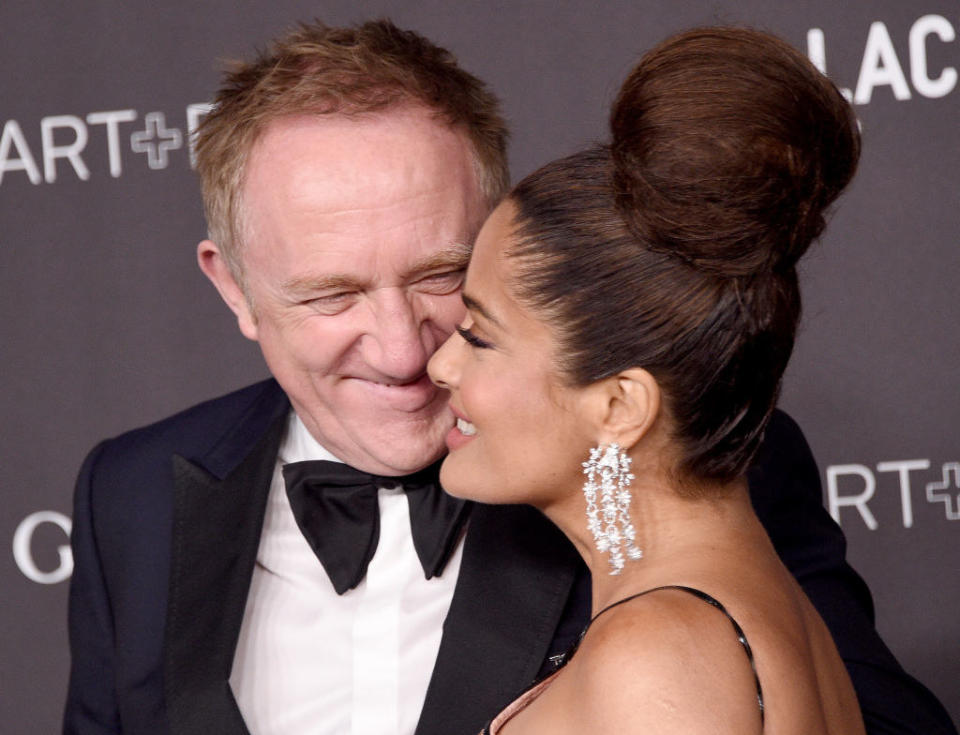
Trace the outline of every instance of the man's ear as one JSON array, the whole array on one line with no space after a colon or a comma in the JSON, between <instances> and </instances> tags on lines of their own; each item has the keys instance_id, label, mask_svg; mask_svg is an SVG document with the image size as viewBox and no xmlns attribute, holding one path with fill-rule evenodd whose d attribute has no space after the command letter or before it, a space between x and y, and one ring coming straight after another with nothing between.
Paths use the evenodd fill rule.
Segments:
<instances>
[{"instance_id":1,"label":"man's ear","mask_svg":"<svg viewBox=\"0 0 960 735\"><path fill-rule=\"evenodd\" d=\"M204 240L197 245L197 258L200 269L214 285L224 301L236 315L240 331L247 338L254 341L258 340L258 331L256 317L246 296L234 277L223 255L216 244L210 240Z\"/></svg>"},{"instance_id":2,"label":"man's ear","mask_svg":"<svg viewBox=\"0 0 960 735\"><path fill-rule=\"evenodd\" d=\"M595 397L599 420L598 431L604 441L615 441L628 450L637 444L651 429L659 416L661 399L661 391L655 378L647 371L641 368L630 368L601 382L598 393Z\"/></svg>"}]
</instances>

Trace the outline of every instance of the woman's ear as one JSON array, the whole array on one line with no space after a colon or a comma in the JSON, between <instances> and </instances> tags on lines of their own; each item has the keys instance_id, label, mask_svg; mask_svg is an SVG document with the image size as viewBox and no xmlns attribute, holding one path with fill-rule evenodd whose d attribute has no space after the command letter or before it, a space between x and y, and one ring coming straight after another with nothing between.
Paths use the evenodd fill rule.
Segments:
<instances>
[{"instance_id":1,"label":"woman's ear","mask_svg":"<svg viewBox=\"0 0 960 735\"><path fill-rule=\"evenodd\" d=\"M641 368L630 368L601 382L599 394L596 398L599 402L597 406L599 417L599 433L604 442L618 442L626 451L635 446L648 433L660 414L661 402L661 391L655 378L647 371Z\"/></svg>"}]
</instances>

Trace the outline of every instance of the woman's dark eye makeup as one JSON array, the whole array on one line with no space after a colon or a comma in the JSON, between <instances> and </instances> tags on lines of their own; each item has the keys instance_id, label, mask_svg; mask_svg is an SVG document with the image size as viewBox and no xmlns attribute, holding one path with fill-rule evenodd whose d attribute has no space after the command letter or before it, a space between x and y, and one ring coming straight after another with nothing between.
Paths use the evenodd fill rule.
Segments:
<instances>
[{"instance_id":1,"label":"woman's dark eye makeup","mask_svg":"<svg viewBox=\"0 0 960 735\"><path fill-rule=\"evenodd\" d=\"M488 349L493 347L492 344L478 337L467 328L457 326L456 329L457 333L469 344L474 347L482 349Z\"/></svg>"}]
</instances>

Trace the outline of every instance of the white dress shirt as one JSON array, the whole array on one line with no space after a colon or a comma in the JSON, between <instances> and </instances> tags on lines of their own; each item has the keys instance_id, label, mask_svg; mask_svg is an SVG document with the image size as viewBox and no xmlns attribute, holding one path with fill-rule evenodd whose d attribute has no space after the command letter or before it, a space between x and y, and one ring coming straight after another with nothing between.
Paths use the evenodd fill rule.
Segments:
<instances>
[{"instance_id":1,"label":"white dress shirt","mask_svg":"<svg viewBox=\"0 0 960 735\"><path fill-rule=\"evenodd\" d=\"M412 542L407 499L399 486L379 490L380 534L378 546L363 582L339 596L296 523L285 490L281 469L283 464L310 459L337 460L312 437L292 410L273 473L260 545L229 682L251 735L412 735L417 724L440 643L442 626L450 605L462 557L463 535L442 574L427 581Z\"/></svg>"}]
</instances>

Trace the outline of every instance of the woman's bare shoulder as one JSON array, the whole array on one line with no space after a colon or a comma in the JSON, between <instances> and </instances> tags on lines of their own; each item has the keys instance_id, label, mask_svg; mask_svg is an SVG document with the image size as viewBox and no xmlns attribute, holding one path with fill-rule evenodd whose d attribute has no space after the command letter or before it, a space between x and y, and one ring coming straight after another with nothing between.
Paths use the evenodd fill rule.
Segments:
<instances>
[{"instance_id":1,"label":"woman's bare shoulder","mask_svg":"<svg viewBox=\"0 0 960 735\"><path fill-rule=\"evenodd\" d=\"M664 589L630 600L603 613L595 620L571 664L570 683L577 688L579 702L575 716L590 724L590 732L693 733L760 732L761 722L756 683L750 661L729 619L720 610L681 590Z\"/></svg>"}]
</instances>

